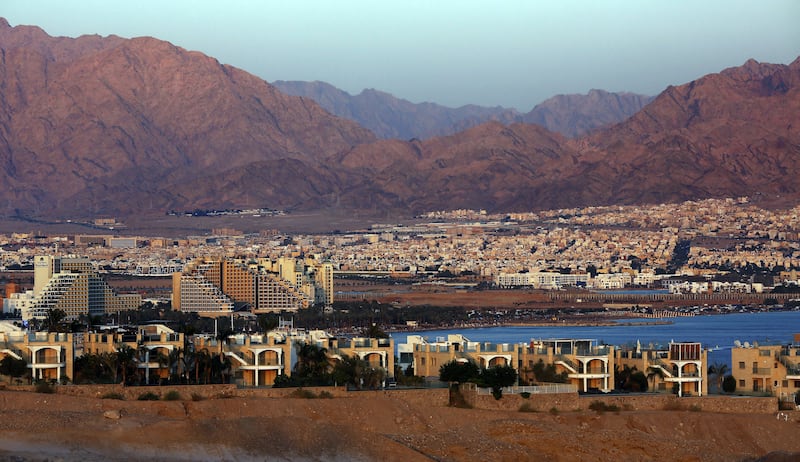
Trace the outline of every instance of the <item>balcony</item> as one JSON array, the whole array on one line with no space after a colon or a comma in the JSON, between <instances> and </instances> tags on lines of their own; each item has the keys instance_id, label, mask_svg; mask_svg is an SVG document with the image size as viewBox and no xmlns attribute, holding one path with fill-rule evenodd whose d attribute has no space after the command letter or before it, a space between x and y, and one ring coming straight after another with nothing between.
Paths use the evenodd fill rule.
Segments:
<instances>
[{"instance_id":1,"label":"balcony","mask_svg":"<svg viewBox=\"0 0 800 462\"><path fill-rule=\"evenodd\" d=\"M764 376L771 376L771 373L772 369L768 368L759 368L755 367L757 368L752 368L752 373L753 375Z\"/></svg>"}]
</instances>

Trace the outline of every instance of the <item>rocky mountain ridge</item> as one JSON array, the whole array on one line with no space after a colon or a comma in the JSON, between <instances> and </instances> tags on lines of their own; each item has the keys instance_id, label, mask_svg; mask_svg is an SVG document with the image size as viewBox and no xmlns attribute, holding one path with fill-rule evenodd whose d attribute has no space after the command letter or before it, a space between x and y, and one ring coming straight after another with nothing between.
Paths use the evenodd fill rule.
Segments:
<instances>
[{"instance_id":1,"label":"rocky mountain ridge","mask_svg":"<svg viewBox=\"0 0 800 462\"><path fill-rule=\"evenodd\" d=\"M325 82L275 81L273 85L285 93L312 99L333 114L352 120L369 129L380 138L409 140L451 135L487 122L499 122L505 125L516 123L529 123L536 124L571 138L575 138L597 129L621 122L635 113L651 101L653 97L629 93L613 93L602 90L591 90L587 95L557 95L537 105L528 113L521 113L511 108L468 105L457 108L452 108L428 102L416 104L373 89L366 89L357 95L352 95Z\"/></svg>"},{"instance_id":2,"label":"rocky mountain ridge","mask_svg":"<svg viewBox=\"0 0 800 462\"><path fill-rule=\"evenodd\" d=\"M752 62L667 89L628 120L574 140L532 124L491 121L451 135L421 140L379 140L367 129L330 113L308 98L288 96L257 77L196 52L190 52L153 38L122 39L118 37L53 38L33 26L12 27L1 21L0 36L0 215L42 217L150 214L198 208L273 208L293 211L352 210L388 216L458 208L482 208L495 211L527 210L600 204L654 202L764 194L800 199L797 180L800 164L800 60L788 65Z\"/></svg>"}]
</instances>

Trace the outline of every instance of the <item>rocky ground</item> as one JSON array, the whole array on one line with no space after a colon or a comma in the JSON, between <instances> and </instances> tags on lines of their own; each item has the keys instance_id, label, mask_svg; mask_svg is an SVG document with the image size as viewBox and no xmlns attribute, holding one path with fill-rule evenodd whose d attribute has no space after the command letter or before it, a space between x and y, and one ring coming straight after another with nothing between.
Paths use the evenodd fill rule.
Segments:
<instances>
[{"instance_id":1,"label":"rocky ground","mask_svg":"<svg viewBox=\"0 0 800 462\"><path fill-rule=\"evenodd\" d=\"M447 407L439 395L429 400L398 391L362 392L331 399L273 398L238 398L171 401L146 401L118 400L0 390L0 461L202 460L335 461L343 460L430 461L501 461L642 460L719 461L756 460L770 454L769 460L800 460L800 414L789 412L786 421L771 414L752 415L681 411L627 411L598 414L588 410L545 412L496 411Z\"/></svg>"}]
</instances>

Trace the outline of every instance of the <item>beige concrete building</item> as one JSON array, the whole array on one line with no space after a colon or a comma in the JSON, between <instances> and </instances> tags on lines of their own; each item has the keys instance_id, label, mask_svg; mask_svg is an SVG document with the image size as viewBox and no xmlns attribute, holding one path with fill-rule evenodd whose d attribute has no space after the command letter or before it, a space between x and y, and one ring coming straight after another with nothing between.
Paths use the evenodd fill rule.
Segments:
<instances>
[{"instance_id":1,"label":"beige concrete building","mask_svg":"<svg viewBox=\"0 0 800 462\"><path fill-rule=\"evenodd\" d=\"M732 367L730 372L736 380L738 391L768 393L786 399L792 399L800 390L800 334L795 334L794 342L787 345L773 345L745 344L734 347L731 352Z\"/></svg>"},{"instance_id":2,"label":"beige concrete building","mask_svg":"<svg viewBox=\"0 0 800 462\"><path fill-rule=\"evenodd\" d=\"M225 343L225 355L231 359L235 380L240 381L241 385L256 387L273 385L279 375L291 376L292 352L292 345L287 336L277 333L270 333L266 335L261 334L251 335L240 334L229 336ZM202 343L195 346L203 347Z\"/></svg>"},{"instance_id":3,"label":"beige concrete building","mask_svg":"<svg viewBox=\"0 0 800 462\"><path fill-rule=\"evenodd\" d=\"M666 350L644 349L620 350L608 345L599 345L593 339L534 339L528 344L502 344L474 342L459 334L451 334L446 337L430 341L419 335L409 335L406 344L399 345L400 364L403 368L410 363L416 376L438 377L440 366L451 361L473 361L481 367L510 365L518 371L520 384L535 382L534 366L541 361L545 365L553 365L556 374L566 374L568 381L580 392L598 391L607 392L615 388L615 369L627 366L648 375L655 391L673 392L681 396L693 395L700 396L707 394L707 351L697 342L671 343Z\"/></svg>"},{"instance_id":4,"label":"beige concrete building","mask_svg":"<svg viewBox=\"0 0 800 462\"><path fill-rule=\"evenodd\" d=\"M53 381L60 382L72 379L75 355L73 334L67 333L57 333L16 331L18 332L0 332L0 357L11 356L17 359L25 360L30 371L30 375L33 380Z\"/></svg>"},{"instance_id":5,"label":"beige concrete building","mask_svg":"<svg viewBox=\"0 0 800 462\"><path fill-rule=\"evenodd\" d=\"M168 379L173 368L177 374L180 370L180 365L171 363L176 359L175 354L185 349L186 345L184 334L176 332L168 327L160 325L145 325L137 327L136 332L94 332L83 334L83 354L92 354L115 353L125 346L134 350L136 367L143 383L148 384L158 383L162 379Z\"/></svg>"},{"instance_id":6,"label":"beige concrete building","mask_svg":"<svg viewBox=\"0 0 800 462\"><path fill-rule=\"evenodd\" d=\"M579 392L585 392L593 390L608 392L614 388L614 371L615 359L613 346L603 345L597 345L596 340L586 339L547 339L543 340L532 340L528 347L520 346L521 379L532 383L533 379L532 368L540 360L545 364L555 364L557 373L566 372L570 383L575 386Z\"/></svg>"},{"instance_id":7,"label":"beige concrete building","mask_svg":"<svg viewBox=\"0 0 800 462\"><path fill-rule=\"evenodd\" d=\"M699 342L671 342L666 350L638 345L635 349L627 348L621 349L616 352L616 362L619 368L627 366L642 372L647 376L652 391L673 392L681 396L691 395L702 396L708 394L708 380L706 374L708 367L707 351Z\"/></svg>"}]
</instances>

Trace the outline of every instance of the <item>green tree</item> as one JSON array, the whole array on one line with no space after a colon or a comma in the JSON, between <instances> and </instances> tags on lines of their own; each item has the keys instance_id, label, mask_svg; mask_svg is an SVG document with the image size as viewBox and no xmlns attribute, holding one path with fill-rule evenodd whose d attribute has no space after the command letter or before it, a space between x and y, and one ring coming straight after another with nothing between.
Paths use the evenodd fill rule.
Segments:
<instances>
[{"instance_id":1,"label":"green tree","mask_svg":"<svg viewBox=\"0 0 800 462\"><path fill-rule=\"evenodd\" d=\"M502 388L514 385L517 380L517 372L512 366L506 365L489 367L481 372L481 380L483 384L492 388L493 395L497 398L501 397L502 393Z\"/></svg>"},{"instance_id":2,"label":"green tree","mask_svg":"<svg viewBox=\"0 0 800 462\"><path fill-rule=\"evenodd\" d=\"M727 393L734 393L736 389L736 379L731 375L726 375L722 382L722 390Z\"/></svg>"},{"instance_id":3,"label":"green tree","mask_svg":"<svg viewBox=\"0 0 800 462\"><path fill-rule=\"evenodd\" d=\"M722 384L725 377L728 371L728 365L724 363L717 362L708 367L708 372L709 376L714 376L717 392L722 392Z\"/></svg>"},{"instance_id":4,"label":"green tree","mask_svg":"<svg viewBox=\"0 0 800 462\"><path fill-rule=\"evenodd\" d=\"M66 318L66 311L56 308L47 311L47 315L45 319L43 324L43 328L48 332L60 332L69 331L69 328L63 324Z\"/></svg>"},{"instance_id":5,"label":"green tree","mask_svg":"<svg viewBox=\"0 0 800 462\"><path fill-rule=\"evenodd\" d=\"M645 374L641 371L636 370L632 373L629 380L630 387L629 390L635 392L646 392L648 389L648 380Z\"/></svg>"},{"instance_id":6,"label":"green tree","mask_svg":"<svg viewBox=\"0 0 800 462\"><path fill-rule=\"evenodd\" d=\"M135 349L126 344L124 344L117 349L116 353L112 353L116 356L116 363L121 371L122 381L122 385L127 385L128 374L134 367L137 353ZM117 376L115 373L115 382Z\"/></svg>"},{"instance_id":7,"label":"green tree","mask_svg":"<svg viewBox=\"0 0 800 462\"><path fill-rule=\"evenodd\" d=\"M480 376L480 369L476 363L472 361L463 361L453 360L441 365L439 372L439 380L443 382L458 383L464 383L477 380Z\"/></svg>"},{"instance_id":8,"label":"green tree","mask_svg":"<svg viewBox=\"0 0 800 462\"><path fill-rule=\"evenodd\" d=\"M28 373L27 361L21 358L19 359L7 354L0 362L0 374L5 375L9 377L9 384L12 378L19 378Z\"/></svg>"},{"instance_id":9,"label":"green tree","mask_svg":"<svg viewBox=\"0 0 800 462\"><path fill-rule=\"evenodd\" d=\"M182 359L183 355L183 349L179 347L169 351L167 358L167 362L169 367L169 381L173 383L180 383L183 373L182 367L183 363Z\"/></svg>"},{"instance_id":10,"label":"green tree","mask_svg":"<svg viewBox=\"0 0 800 462\"><path fill-rule=\"evenodd\" d=\"M335 362L331 376L335 384L340 385L352 385L359 389L362 387L362 381L365 372L369 367L368 363L357 356L343 355L341 359Z\"/></svg>"},{"instance_id":11,"label":"green tree","mask_svg":"<svg viewBox=\"0 0 800 462\"><path fill-rule=\"evenodd\" d=\"M621 390L632 391L637 392L642 391L646 391L648 387L648 380L644 373L638 370L636 366L631 367L625 364L621 370L617 367L615 367L615 373L616 389Z\"/></svg>"},{"instance_id":12,"label":"green tree","mask_svg":"<svg viewBox=\"0 0 800 462\"><path fill-rule=\"evenodd\" d=\"M365 335L369 338L389 338L389 335L384 331L376 324L372 323Z\"/></svg>"},{"instance_id":13,"label":"green tree","mask_svg":"<svg viewBox=\"0 0 800 462\"><path fill-rule=\"evenodd\" d=\"M279 319L274 315L260 314L257 318L257 323L259 328L261 332L266 333L271 331L275 329L279 326Z\"/></svg>"},{"instance_id":14,"label":"green tree","mask_svg":"<svg viewBox=\"0 0 800 462\"><path fill-rule=\"evenodd\" d=\"M295 347L297 355L297 362L294 367L292 375L304 382L304 385L312 386L327 385L330 383L330 373L331 365L327 355L327 349L314 344L303 342L296 342Z\"/></svg>"},{"instance_id":15,"label":"green tree","mask_svg":"<svg viewBox=\"0 0 800 462\"><path fill-rule=\"evenodd\" d=\"M651 383L650 389L655 391L655 378L657 377L661 380L663 380L665 376L663 371L660 367L652 366L648 366L646 378Z\"/></svg>"},{"instance_id":16,"label":"green tree","mask_svg":"<svg viewBox=\"0 0 800 462\"><path fill-rule=\"evenodd\" d=\"M118 383L119 367L119 356L114 352L107 352L99 354L99 359L102 363L102 367L106 370L113 383Z\"/></svg>"},{"instance_id":17,"label":"green tree","mask_svg":"<svg viewBox=\"0 0 800 462\"><path fill-rule=\"evenodd\" d=\"M538 362L533 365L532 370L536 383L566 383L568 380L568 375L566 371L560 373L556 373L556 366L553 364L545 364L541 358Z\"/></svg>"}]
</instances>

